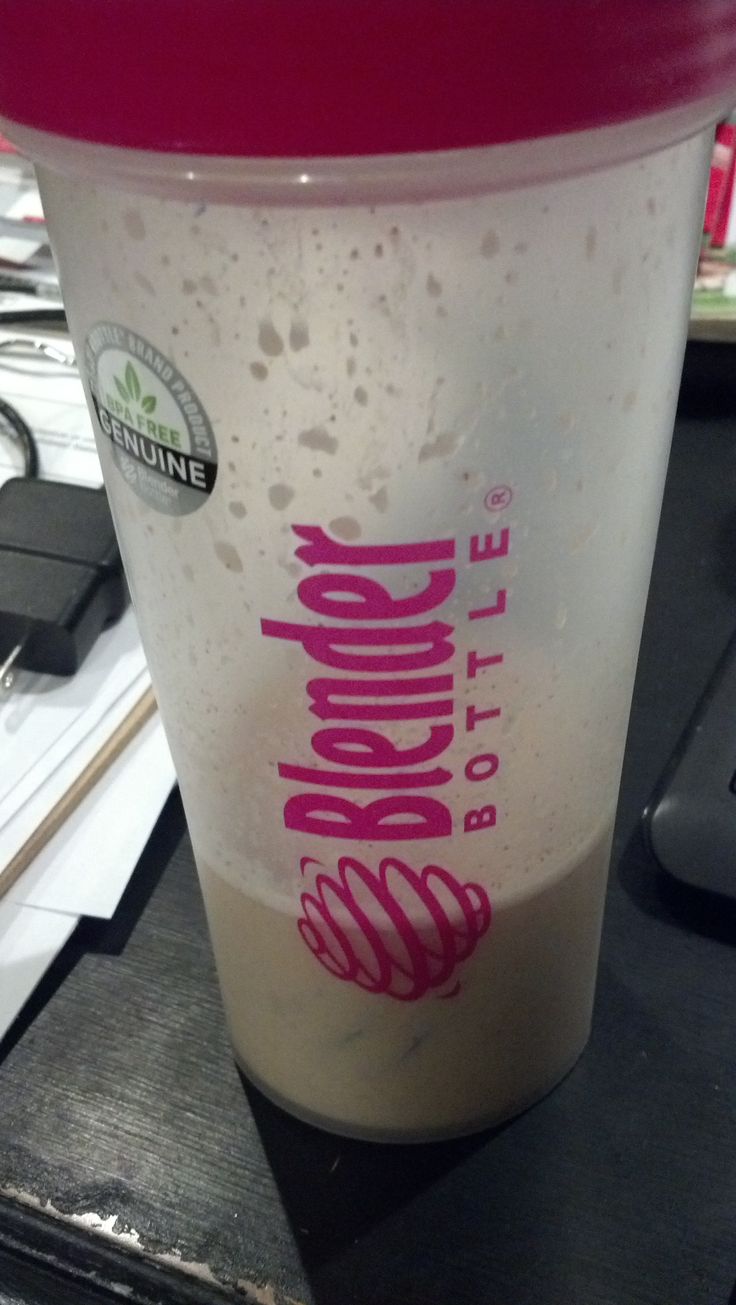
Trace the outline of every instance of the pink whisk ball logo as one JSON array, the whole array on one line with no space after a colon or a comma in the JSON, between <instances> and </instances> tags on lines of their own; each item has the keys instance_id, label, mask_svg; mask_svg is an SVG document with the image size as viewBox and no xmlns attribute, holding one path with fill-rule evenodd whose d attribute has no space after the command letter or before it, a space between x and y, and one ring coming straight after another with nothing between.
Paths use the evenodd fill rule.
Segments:
<instances>
[{"instance_id":1,"label":"pink whisk ball logo","mask_svg":"<svg viewBox=\"0 0 736 1305\"><path fill-rule=\"evenodd\" d=\"M351 855L339 858L336 874L327 872L322 864L306 856L300 862L301 874L313 886L301 894L300 936L316 960L336 979L349 982L370 993L383 994L401 1001L414 1001L431 994L443 998L455 997L460 990L459 972L491 925L492 911L488 895L478 883L463 883L440 865L428 865L418 872L399 859L388 857L382 859L376 872Z\"/></svg>"}]
</instances>

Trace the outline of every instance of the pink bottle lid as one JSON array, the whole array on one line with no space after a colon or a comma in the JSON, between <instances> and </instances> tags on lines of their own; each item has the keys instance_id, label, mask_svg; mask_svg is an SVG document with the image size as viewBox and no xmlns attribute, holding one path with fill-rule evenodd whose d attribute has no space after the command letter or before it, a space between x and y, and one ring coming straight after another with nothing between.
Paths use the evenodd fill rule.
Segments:
<instances>
[{"instance_id":1,"label":"pink bottle lid","mask_svg":"<svg viewBox=\"0 0 736 1305\"><path fill-rule=\"evenodd\" d=\"M145 150L211 155L285 158L367 155L468 148L577 131L626 121L693 102L736 93L736 3L732 0L36 0L31 4L0 0L0 113L11 120L76 139Z\"/></svg>"}]
</instances>

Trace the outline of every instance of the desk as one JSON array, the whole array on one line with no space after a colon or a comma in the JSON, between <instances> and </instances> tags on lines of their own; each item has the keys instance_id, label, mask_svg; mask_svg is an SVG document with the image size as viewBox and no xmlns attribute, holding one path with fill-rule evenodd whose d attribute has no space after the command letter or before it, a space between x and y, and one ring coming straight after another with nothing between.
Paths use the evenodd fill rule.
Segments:
<instances>
[{"instance_id":1,"label":"desk","mask_svg":"<svg viewBox=\"0 0 736 1305\"><path fill-rule=\"evenodd\" d=\"M285 1116L240 1080L229 1054L192 857L178 797L169 802L118 913L109 925L82 924L0 1054L0 1305L214 1305L215 1301L275 1305L729 1305L736 1273L735 1091L736 913L687 899L659 875L641 840L639 815L736 622L736 391L711 348L691 347L669 475L626 758L605 926L594 1032L589 1049L570 1077L540 1105L494 1133L435 1146L383 1148L330 1137Z\"/></svg>"}]
</instances>

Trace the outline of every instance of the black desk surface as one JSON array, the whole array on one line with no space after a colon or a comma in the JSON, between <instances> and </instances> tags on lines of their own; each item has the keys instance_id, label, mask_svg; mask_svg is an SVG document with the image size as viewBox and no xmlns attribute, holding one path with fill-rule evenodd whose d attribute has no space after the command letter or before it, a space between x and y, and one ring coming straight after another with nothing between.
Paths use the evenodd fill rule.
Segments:
<instances>
[{"instance_id":1,"label":"black desk surface","mask_svg":"<svg viewBox=\"0 0 736 1305\"><path fill-rule=\"evenodd\" d=\"M0 1305L80 1305L246 1301L269 1305L718 1305L736 1301L736 1098L734 1010L736 995L736 913L723 905L678 894L656 870L641 840L639 815L736 622L736 401L728 387L708 391L702 370L723 357L701 346L690 352L685 393L675 438L628 745L608 903L593 1038L579 1066L542 1104L493 1134L435 1146L383 1148L330 1137L286 1117L241 1081L230 1059L191 853L177 797L169 802L120 909L110 925L83 924L0 1050Z\"/></svg>"}]
</instances>

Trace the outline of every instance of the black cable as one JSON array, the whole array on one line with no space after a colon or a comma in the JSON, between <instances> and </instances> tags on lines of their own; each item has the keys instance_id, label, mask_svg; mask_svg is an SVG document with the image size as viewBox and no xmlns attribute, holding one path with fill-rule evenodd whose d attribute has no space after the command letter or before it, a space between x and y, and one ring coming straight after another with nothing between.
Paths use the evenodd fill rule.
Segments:
<instances>
[{"instance_id":1,"label":"black cable","mask_svg":"<svg viewBox=\"0 0 736 1305\"><path fill-rule=\"evenodd\" d=\"M38 475L39 463L36 442L31 429L15 408L4 400L0 399L0 435L12 441L22 452L24 467L23 475L27 478L34 478Z\"/></svg>"}]
</instances>

